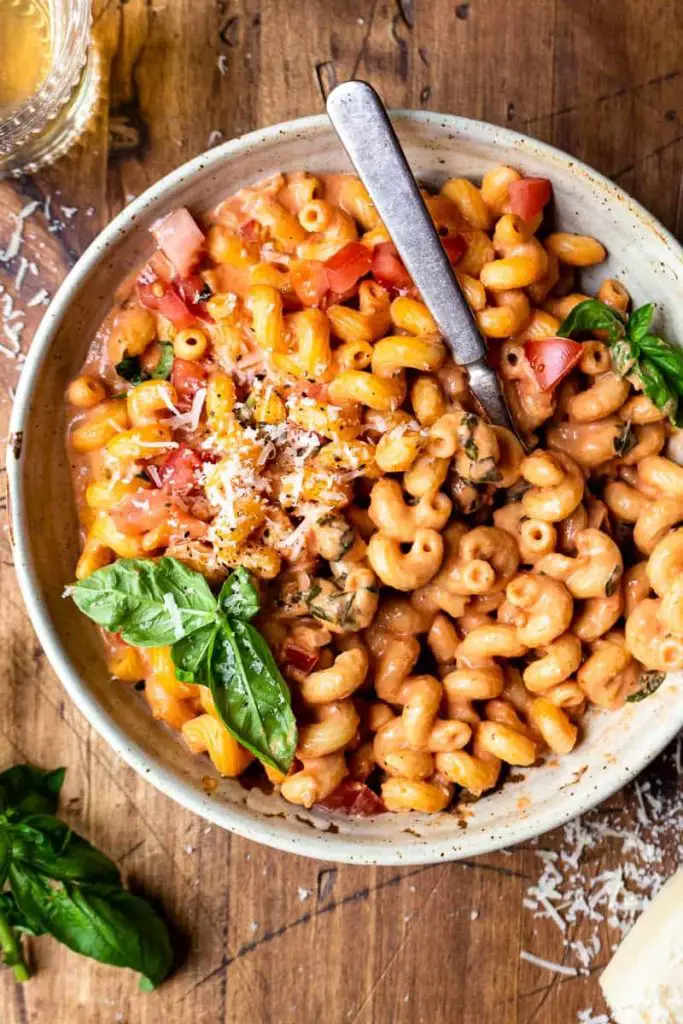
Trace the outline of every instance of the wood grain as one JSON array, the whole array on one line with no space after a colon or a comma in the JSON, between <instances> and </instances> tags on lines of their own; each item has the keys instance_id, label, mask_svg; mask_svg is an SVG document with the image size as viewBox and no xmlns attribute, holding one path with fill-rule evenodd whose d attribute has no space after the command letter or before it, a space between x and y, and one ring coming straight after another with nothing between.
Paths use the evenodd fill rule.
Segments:
<instances>
[{"instance_id":1,"label":"wood grain","mask_svg":"<svg viewBox=\"0 0 683 1024\"><path fill-rule=\"evenodd\" d=\"M132 885L161 902L173 926L182 967L154 996L139 994L132 976L79 959L46 938L31 944L36 977L26 986L15 985L8 972L0 974L0 1020L5 1024L179 1024L184 1021L238 1024L571 1024L586 1007L603 1013L595 971L573 978L554 975L518 959L522 948L558 962L566 953L554 922L534 919L521 902L540 871L535 845L458 864L403 870L334 866L276 853L212 828L160 795L116 758L67 699L34 637L13 578L9 544L0 546L0 765L22 760L69 767L63 808L70 821L119 860ZM26 314L25 348L45 307L27 307L30 297L43 287L51 294L76 256L124 203L174 167L218 141L269 123L321 110L329 87L354 75L372 80L390 105L447 111L511 126L564 148L615 179L675 231L683 230L682 5L643 0L469 0L97 0L97 39L109 72L96 123L89 135L61 164L30 179L0 184L0 251L4 250L17 212L34 198L44 205L27 220L22 254L40 268L16 295L17 261L0 265L0 284ZM601 807L598 816L623 815L637 827L637 796L630 788ZM1 412L5 425L18 364L0 356ZM592 852L595 871L619 866L620 845L608 839ZM602 953L593 966L604 964L616 935L601 923ZM589 938L595 926L572 926L564 939ZM543 849L559 849L560 834L543 839ZM646 776L656 780L665 762L660 759Z\"/></svg>"}]
</instances>

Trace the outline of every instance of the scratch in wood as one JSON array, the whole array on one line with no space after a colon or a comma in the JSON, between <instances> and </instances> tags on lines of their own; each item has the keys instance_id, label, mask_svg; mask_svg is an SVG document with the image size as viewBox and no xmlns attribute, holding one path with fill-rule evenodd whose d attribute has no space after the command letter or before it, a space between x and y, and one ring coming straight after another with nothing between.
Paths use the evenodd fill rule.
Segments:
<instances>
[{"instance_id":1,"label":"scratch in wood","mask_svg":"<svg viewBox=\"0 0 683 1024\"><path fill-rule=\"evenodd\" d=\"M368 1004L407 943L412 931L414 922L409 922L397 947L372 984L351 1018L349 1024L355 1024L363 1010ZM443 883L447 876L444 871L428 896L422 903L418 912L416 918L424 917L430 902Z\"/></svg>"},{"instance_id":2,"label":"scratch in wood","mask_svg":"<svg viewBox=\"0 0 683 1024\"><path fill-rule=\"evenodd\" d=\"M559 983L559 975L556 975L551 982L546 988L543 995L538 1004L531 1013L526 1022L526 1024L532 1024L550 996L550 995L553 990Z\"/></svg>"},{"instance_id":3,"label":"scratch in wood","mask_svg":"<svg viewBox=\"0 0 683 1024\"><path fill-rule=\"evenodd\" d=\"M396 0L400 17L401 17L408 29L413 30L415 23L415 17L413 0Z\"/></svg>"},{"instance_id":4,"label":"scratch in wood","mask_svg":"<svg viewBox=\"0 0 683 1024\"><path fill-rule=\"evenodd\" d=\"M224 957L221 963L192 986L180 999L185 998L195 989L213 978L222 970L230 967L233 963L254 952L261 946L271 942L293 929L305 924L320 916L348 905L368 900L374 893L399 884L405 879L411 878L445 866L429 865L395 875L372 886L362 888L336 901L332 901L285 924L274 930L265 932L257 939L241 946L233 956ZM462 867L473 870L489 871L503 876L529 879L528 875L514 870L481 863L477 861L460 861L450 868Z\"/></svg>"},{"instance_id":5,"label":"scratch in wood","mask_svg":"<svg viewBox=\"0 0 683 1024\"><path fill-rule=\"evenodd\" d=\"M350 77L352 79L356 79L360 64L364 56L367 45L373 25L376 12L378 6L379 0L373 0L373 4L369 15L366 21L366 26L360 46L354 62Z\"/></svg>"},{"instance_id":6,"label":"scratch in wood","mask_svg":"<svg viewBox=\"0 0 683 1024\"><path fill-rule=\"evenodd\" d=\"M233 48L237 47L239 43L240 15L234 15L226 20L219 33L220 39L227 45Z\"/></svg>"},{"instance_id":7,"label":"scratch in wood","mask_svg":"<svg viewBox=\"0 0 683 1024\"><path fill-rule=\"evenodd\" d=\"M496 865L485 864L479 861L468 861L462 860L457 862L458 866L466 867L470 869L488 871L506 877L518 878L528 880L532 877L526 873Z\"/></svg>"},{"instance_id":8,"label":"scratch in wood","mask_svg":"<svg viewBox=\"0 0 683 1024\"><path fill-rule=\"evenodd\" d=\"M120 864L144 845L145 841L145 837L137 842L129 849L121 855L117 857L117 862Z\"/></svg>"},{"instance_id":9,"label":"scratch in wood","mask_svg":"<svg viewBox=\"0 0 683 1024\"><path fill-rule=\"evenodd\" d=\"M638 160L624 167L617 171L608 173L608 177L615 181L640 167L648 160L660 155L683 140L683 135L680 135L675 138L640 157Z\"/></svg>"},{"instance_id":10,"label":"scratch in wood","mask_svg":"<svg viewBox=\"0 0 683 1024\"><path fill-rule=\"evenodd\" d=\"M30 762L31 759L25 751L2 729L0 727L0 736L5 740L12 750L14 752L21 758L23 762Z\"/></svg>"},{"instance_id":11,"label":"scratch in wood","mask_svg":"<svg viewBox=\"0 0 683 1024\"><path fill-rule=\"evenodd\" d=\"M429 51L425 48L421 46L418 50L419 56L423 64L428 67L430 66Z\"/></svg>"},{"instance_id":12,"label":"scratch in wood","mask_svg":"<svg viewBox=\"0 0 683 1024\"><path fill-rule=\"evenodd\" d=\"M337 84L336 68L333 61L323 61L315 64L315 70L317 85L323 100L326 101L327 97L331 91Z\"/></svg>"},{"instance_id":13,"label":"scratch in wood","mask_svg":"<svg viewBox=\"0 0 683 1024\"><path fill-rule=\"evenodd\" d=\"M395 14L392 20L391 31L391 35L399 49L398 74L402 81L406 81L408 77L409 65L409 57L407 41L399 34L398 30L399 26L403 20L401 14Z\"/></svg>"},{"instance_id":14,"label":"scratch in wood","mask_svg":"<svg viewBox=\"0 0 683 1024\"><path fill-rule=\"evenodd\" d=\"M683 73L683 69L676 69L659 76L658 76L645 82L644 85L634 87L637 89L641 88L645 86L650 86L660 84L665 81L669 81L678 77Z\"/></svg>"},{"instance_id":15,"label":"scratch in wood","mask_svg":"<svg viewBox=\"0 0 683 1024\"><path fill-rule=\"evenodd\" d=\"M513 998L513 1000L530 998L548 990L547 989L551 987L552 981L529 991L516 994ZM578 976L585 978L602 971L608 965L606 960L598 964L594 964L587 968L585 973ZM562 985L576 980L575 977L557 975L557 984Z\"/></svg>"},{"instance_id":16,"label":"scratch in wood","mask_svg":"<svg viewBox=\"0 0 683 1024\"><path fill-rule=\"evenodd\" d=\"M362 888L338 900L330 902L323 906L306 913L274 930L264 932L260 937L252 942L242 945L233 956L227 956L222 959L221 963L200 979L179 998L184 999L198 988L215 977L219 972L228 968L237 961L254 952L260 947L271 942L292 930L308 923L318 917L349 905L368 900L373 893L398 885L403 880L423 874L438 866L431 865L414 869L391 877L372 886Z\"/></svg>"},{"instance_id":17,"label":"scratch in wood","mask_svg":"<svg viewBox=\"0 0 683 1024\"><path fill-rule=\"evenodd\" d=\"M589 101L590 106L616 99L626 94L635 95L645 89L674 79L683 74L682 70L675 70L630 87L621 87L611 92L600 95ZM567 115L576 112L589 104L586 103L573 105L525 119L524 124L529 125L554 117Z\"/></svg>"}]
</instances>

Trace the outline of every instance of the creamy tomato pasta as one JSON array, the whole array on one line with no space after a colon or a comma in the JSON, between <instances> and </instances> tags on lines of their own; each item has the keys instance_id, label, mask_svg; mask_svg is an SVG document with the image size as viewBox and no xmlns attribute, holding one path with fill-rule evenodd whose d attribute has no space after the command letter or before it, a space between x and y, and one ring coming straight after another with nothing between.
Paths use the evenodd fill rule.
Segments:
<instances>
[{"instance_id":1,"label":"creamy tomato pasta","mask_svg":"<svg viewBox=\"0 0 683 1024\"><path fill-rule=\"evenodd\" d=\"M462 789L476 798L497 786L507 765L530 766L548 753L567 754L580 740L581 720L589 704L612 710L655 689L666 671L683 665L683 470L662 454L678 414L674 349L651 332L652 307L641 307L629 317L630 297L618 281L605 279L594 301L580 290L576 269L603 262L607 253L597 239L549 230L550 183L498 166L479 185L455 178L424 198L499 372L529 455L510 431L487 422L468 390L466 373L453 362L360 181L347 175L282 174L227 198L206 216L177 209L151 228L159 248L128 284L93 342L81 375L68 387L69 437L83 536L74 592L78 605L103 628L111 674L143 690L151 711L227 777L263 768L287 801L360 812L444 810Z\"/></svg>"}]
</instances>

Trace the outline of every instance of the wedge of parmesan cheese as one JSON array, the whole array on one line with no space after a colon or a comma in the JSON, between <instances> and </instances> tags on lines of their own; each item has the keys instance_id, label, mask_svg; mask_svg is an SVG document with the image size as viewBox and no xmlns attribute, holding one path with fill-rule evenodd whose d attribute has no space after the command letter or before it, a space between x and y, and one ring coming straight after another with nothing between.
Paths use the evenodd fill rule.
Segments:
<instances>
[{"instance_id":1,"label":"wedge of parmesan cheese","mask_svg":"<svg viewBox=\"0 0 683 1024\"><path fill-rule=\"evenodd\" d=\"M681 1024L683 1020L683 870L665 885L628 934L600 978L600 983L616 1024Z\"/></svg>"}]
</instances>

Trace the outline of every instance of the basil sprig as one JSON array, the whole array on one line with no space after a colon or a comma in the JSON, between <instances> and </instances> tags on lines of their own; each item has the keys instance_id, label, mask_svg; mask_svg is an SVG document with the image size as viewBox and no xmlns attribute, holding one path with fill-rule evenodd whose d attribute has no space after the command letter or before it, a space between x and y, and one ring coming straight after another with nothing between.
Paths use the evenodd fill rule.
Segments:
<instances>
[{"instance_id":1,"label":"basil sprig","mask_svg":"<svg viewBox=\"0 0 683 1024\"><path fill-rule=\"evenodd\" d=\"M675 425L683 426L683 351L650 331L655 308L652 302L635 309L628 319L615 310L598 300L590 299L576 305L562 323L558 331L560 337L570 337L589 331L603 330L607 332L614 368L622 376L632 376L655 406L664 411Z\"/></svg>"},{"instance_id":2,"label":"basil sprig","mask_svg":"<svg viewBox=\"0 0 683 1024\"><path fill-rule=\"evenodd\" d=\"M155 988L171 970L173 956L169 936L164 922L147 902L124 889L117 866L108 857L70 829L55 815L65 770L46 772L29 765L17 765L0 774L0 949L4 963L12 967L17 980L26 981L30 975L22 953L21 933L37 936L48 933L76 952L108 964L131 968L142 973L141 988Z\"/></svg>"},{"instance_id":3,"label":"basil sprig","mask_svg":"<svg viewBox=\"0 0 683 1024\"><path fill-rule=\"evenodd\" d=\"M143 370L141 364L139 356L133 356L125 354L121 361L115 366L116 373L135 386L149 379L159 379L166 380L170 378L172 370L174 357L173 346L171 342L160 342L161 355L155 368L149 372Z\"/></svg>"},{"instance_id":4,"label":"basil sprig","mask_svg":"<svg viewBox=\"0 0 683 1024\"><path fill-rule=\"evenodd\" d=\"M103 628L119 634L127 643L142 647L171 646L178 679L209 686L220 717L237 741L268 765L285 772L290 768L297 742L296 722L291 707L291 694L263 637L250 621L260 609L259 595L247 570L239 567L226 581L216 599L203 576L170 557L157 559L122 559L91 574L72 588L72 596L79 609Z\"/></svg>"}]
</instances>

